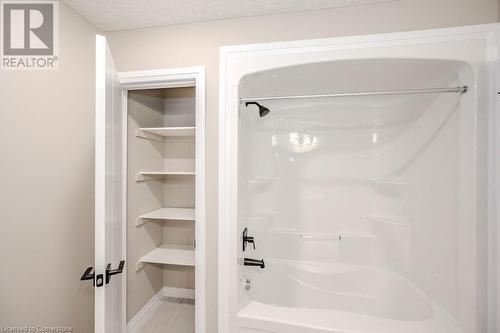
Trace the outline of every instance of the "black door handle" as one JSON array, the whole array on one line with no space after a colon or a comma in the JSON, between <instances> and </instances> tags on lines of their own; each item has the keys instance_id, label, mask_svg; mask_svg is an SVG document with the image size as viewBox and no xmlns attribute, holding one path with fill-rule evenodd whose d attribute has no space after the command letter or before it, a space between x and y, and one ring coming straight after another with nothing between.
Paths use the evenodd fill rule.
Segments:
<instances>
[{"instance_id":1,"label":"black door handle","mask_svg":"<svg viewBox=\"0 0 500 333\"><path fill-rule=\"evenodd\" d=\"M88 280L92 280L93 282L93 286L95 286L94 269L93 267L88 267L83 274L80 279L81 281Z\"/></svg>"},{"instance_id":2,"label":"black door handle","mask_svg":"<svg viewBox=\"0 0 500 333\"><path fill-rule=\"evenodd\" d=\"M119 274L123 272L123 270L125 262L123 259L122 262L121 260L117 269L111 269L111 264L108 264L106 268L105 278L106 280L106 284L109 284L112 274L113 275Z\"/></svg>"}]
</instances>

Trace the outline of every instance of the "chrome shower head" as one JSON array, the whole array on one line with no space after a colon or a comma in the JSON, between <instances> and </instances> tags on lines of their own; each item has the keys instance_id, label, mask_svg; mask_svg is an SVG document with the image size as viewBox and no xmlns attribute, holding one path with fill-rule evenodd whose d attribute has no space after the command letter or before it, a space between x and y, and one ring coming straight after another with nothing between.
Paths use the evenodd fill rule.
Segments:
<instances>
[{"instance_id":1,"label":"chrome shower head","mask_svg":"<svg viewBox=\"0 0 500 333\"><path fill-rule=\"evenodd\" d=\"M265 117L270 111L267 107L263 106L256 102L245 102L245 106L248 107L248 105L256 105L259 109L259 113L260 117Z\"/></svg>"}]
</instances>

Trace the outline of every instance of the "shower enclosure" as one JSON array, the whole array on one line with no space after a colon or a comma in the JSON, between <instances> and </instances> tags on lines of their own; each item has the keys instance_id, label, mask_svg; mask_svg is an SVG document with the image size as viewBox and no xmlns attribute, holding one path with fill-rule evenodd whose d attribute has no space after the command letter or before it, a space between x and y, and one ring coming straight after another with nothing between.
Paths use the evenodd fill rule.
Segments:
<instances>
[{"instance_id":1,"label":"shower enclosure","mask_svg":"<svg viewBox=\"0 0 500 333\"><path fill-rule=\"evenodd\" d=\"M497 25L483 26L336 39L254 45L223 48L221 54L219 281L219 331L225 333L383 332L388 333L498 333L498 240L496 192L496 139L497 79Z\"/></svg>"}]
</instances>

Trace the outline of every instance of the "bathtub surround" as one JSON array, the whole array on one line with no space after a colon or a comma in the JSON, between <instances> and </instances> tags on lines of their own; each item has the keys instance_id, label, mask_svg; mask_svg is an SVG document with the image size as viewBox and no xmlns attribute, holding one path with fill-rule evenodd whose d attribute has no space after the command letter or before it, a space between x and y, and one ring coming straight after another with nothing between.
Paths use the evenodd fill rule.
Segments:
<instances>
[{"instance_id":1,"label":"bathtub surround","mask_svg":"<svg viewBox=\"0 0 500 333\"><path fill-rule=\"evenodd\" d=\"M495 184L499 162L495 152L500 141L495 134L500 124L495 112L497 107L495 86L500 79L495 71L498 25L485 25L415 32L226 47L221 50L219 233L219 333L288 333L352 332L471 333L498 332L498 274L498 253L495 248L499 238L496 206L488 207L487 201L497 202ZM248 100L264 101L271 112L264 118L243 104ZM248 258L264 258L265 268L242 266L241 260ZM257 249L240 247L241 232L253 237Z\"/></svg>"}]
</instances>

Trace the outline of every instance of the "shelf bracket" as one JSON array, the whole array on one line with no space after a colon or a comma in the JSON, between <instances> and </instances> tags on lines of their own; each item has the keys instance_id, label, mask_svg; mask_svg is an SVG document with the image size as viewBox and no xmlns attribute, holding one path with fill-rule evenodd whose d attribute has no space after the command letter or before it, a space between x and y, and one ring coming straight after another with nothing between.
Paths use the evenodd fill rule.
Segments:
<instances>
[{"instance_id":1,"label":"shelf bracket","mask_svg":"<svg viewBox=\"0 0 500 333\"><path fill-rule=\"evenodd\" d=\"M146 219L144 219L140 217L139 216L136 220L135 226L138 227L139 227L147 222Z\"/></svg>"},{"instance_id":2,"label":"shelf bracket","mask_svg":"<svg viewBox=\"0 0 500 333\"><path fill-rule=\"evenodd\" d=\"M165 138L162 136L146 132L143 131L139 129L136 129L136 137L149 140L160 142L165 142Z\"/></svg>"},{"instance_id":3,"label":"shelf bracket","mask_svg":"<svg viewBox=\"0 0 500 333\"><path fill-rule=\"evenodd\" d=\"M137 182L156 181L161 180L165 177L162 175L147 175L137 174L136 177L136 182Z\"/></svg>"},{"instance_id":4,"label":"shelf bracket","mask_svg":"<svg viewBox=\"0 0 500 333\"><path fill-rule=\"evenodd\" d=\"M140 261L136 263L135 271L137 272L144 268L145 265L146 264Z\"/></svg>"}]
</instances>

